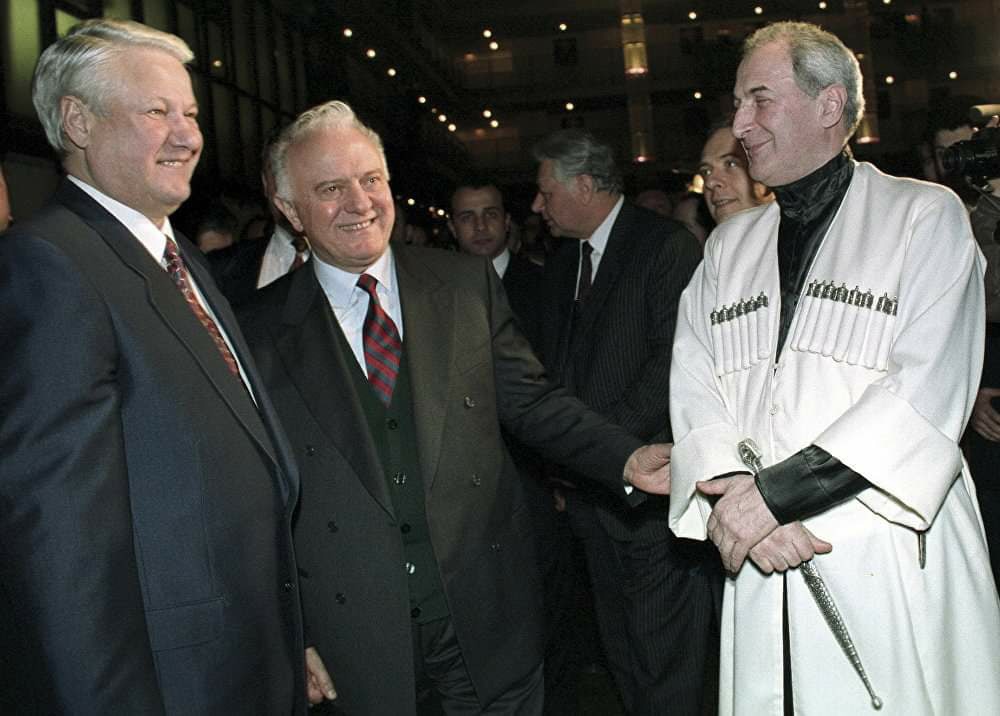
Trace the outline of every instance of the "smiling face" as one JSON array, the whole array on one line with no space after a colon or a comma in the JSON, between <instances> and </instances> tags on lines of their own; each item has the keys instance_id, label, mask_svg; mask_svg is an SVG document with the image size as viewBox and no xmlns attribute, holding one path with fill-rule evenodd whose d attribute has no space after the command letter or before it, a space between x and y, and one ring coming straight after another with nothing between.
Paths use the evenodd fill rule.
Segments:
<instances>
[{"instance_id":1,"label":"smiling face","mask_svg":"<svg viewBox=\"0 0 1000 716\"><path fill-rule=\"evenodd\" d=\"M504 208L501 194L497 188L492 186L482 187L461 187L454 193L452 200L452 216L449 222L449 226L461 249L466 253L493 258L500 254L506 246L510 218Z\"/></svg>"},{"instance_id":2,"label":"smiling face","mask_svg":"<svg viewBox=\"0 0 1000 716\"><path fill-rule=\"evenodd\" d=\"M72 145L66 164L68 171L112 198L138 211L159 226L190 195L190 180L202 150L202 136L197 125L197 106L188 72L178 60L162 50L147 48L130 48L114 58L104 72L113 73L117 84L102 108L88 108L70 97L63 100L64 123Z\"/></svg>"},{"instance_id":3,"label":"smiling face","mask_svg":"<svg viewBox=\"0 0 1000 716\"><path fill-rule=\"evenodd\" d=\"M720 223L737 212L762 204L761 195L767 191L751 179L748 173L746 154L728 126L717 130L711 134L703 149L698 172L704 180L704 195L707 207L716 223Z\"/></svg>"},{"instance_id":4,"label":"smiling face","mask_svg":"<svg viewBox=\"0 0 1000 716\"><path fill-rule=\"evenodd\" d=\"M833 157L839 148L830 151L831 144L830 127L824 127L824 92L812 99L798 87L794 78L792 64L787 45L783 42L777 41L761 46L743 59L738 69L734 92L735 114L732 133L741 141L749 159L749 173L752 178L771 187L783 186L807 175Z\"/></svg>"},{"instance_id":5,"label":"smiling face","mask_svg":"<svg viewBox=\"0 0 1000 716\"><path fill-rule=\"evenodd\" d=\"M276 203L295 229L307 237L311 248L320 260L349 272L361 274L386 251L395 217L395 210L385 166L374 144L354 127L325 127L319 126L302 136L287 149L286 166L292 196L290 200L276 199Z\"/></svg>"}]
</instances>

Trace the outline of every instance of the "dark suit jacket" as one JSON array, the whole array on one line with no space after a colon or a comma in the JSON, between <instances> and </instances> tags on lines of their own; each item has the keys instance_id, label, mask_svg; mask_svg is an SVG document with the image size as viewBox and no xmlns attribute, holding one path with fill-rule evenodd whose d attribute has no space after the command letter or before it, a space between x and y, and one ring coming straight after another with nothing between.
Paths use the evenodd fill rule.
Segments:
<instances>
[{"instance_id":1,"label":"dark suit jacket","mask_svg":"<svg viewBox=\"0 0 1000 716\"><path fill-rule=\"evenodd\" d=\"M0 406L0 663L0 712L24 714L304 714L301 626L289 518L299 482L286 443L232 313L213 285L192 244L179 238L182 254L242 362L257 399L258 411L169 277L127 229L77 187L64 180L50 205L0 238Z\"/></svg>"},{"instance_id":2,"label":"dark suit jacket","mask_svg":"<svg viewBox=\"0 0 1000 716\"><path fill-rule=\"evenodd\" d=\"M213 277L220 291L233 306L239 305L249 299L256 290L264 255L272 237L253 240L240 241L222 249L210 252L205 256Z\"/></svg>"},{"instance_id":3,"label":"dark suit jacket","mask_svg":"<svg viewBox=\"0 0 1000 716\"><path fill-rule=\"evenodd\" d=\"M623 462L640 442L607 423L543 379L543 371L514 322L495 270L486 260L443 251L393 246L403 315L404 348L410 367L414 413L430 534L460 647L480 701L485 704L537 667L542 653L538 578L531 568L533 549L518 476L501 437L501 424L520 440L613 486L620 485ZM260 291L239 313L245 332L301 463L302 499L295 530L308 639L318 647L337 686L340 706L347 714L414 714L414 678L404 547L383 472L349 371L358 370L353 354L343 355L336 333L340 329L313 272L307 267Z\"/></svg>"},{"instance_id":4,"label":"dark suit jacket","mask_svg":"<svg viewBox=\"0 0 1000 716\"><path fill-rule=\"evenodd\" d=\"M541 350L547 370L587 405L640 438L651 442L670 441L669 416L669 371L678 300L702 255L697 241L678 223L625 202L614 224L590 294L572 327L580 249L577 241L565 241L547 262L545 271ZM650 498L641 510L625 510L603 490L590 493L598 503L601 521L612 536L626 541L646 529L665 535L666 498ZM664 518L652 526L646 515L661 510Z\"/></svg>"},{"instance_id":5,"label":"dark suit jacket","mask_svg":"<svg viewBox=\"0 0 1000 716\"><path fill-rule=\"evenodd\" d=\"M536 350L541 340L541 331L543 268L523 257L512 254L502 281L511 309L518 320L522 331Z\"/></svg>"}]
</instances>

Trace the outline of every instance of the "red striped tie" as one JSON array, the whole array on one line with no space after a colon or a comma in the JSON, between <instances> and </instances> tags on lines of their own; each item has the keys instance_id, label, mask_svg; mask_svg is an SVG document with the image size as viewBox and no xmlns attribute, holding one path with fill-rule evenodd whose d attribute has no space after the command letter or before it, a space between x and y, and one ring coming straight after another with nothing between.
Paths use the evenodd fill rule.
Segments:
<instances>
[{"instance_id":1,"label":"red striped tie","mask_svg":"<svg viewBox=\"0 0 1000 716\"><path fill-rule=\"evenodd\" d=\"M222 336L215 322L198 300L194 292L189 279L189 274L175 242L171 237L166 236L166 245L164 253L164 259L168 273L181 292L191 310L209 334L232 374L239 377L239 367L234 357Z\"/></svg>"},{"instance_id":2,"label":"red striped tie","mask_svg":"<svg viewBox=\"0 0 1000 716\"><path fill-rule=\"evenodd\" d=\"M368 309L363 326L363 339L365 360L369 382L379 399L387 406L391 403L392 395L399 370L402 348L400 336L393 321L381 306L376 292L377 280L369 274L362 274L358 280L357 285L367 292L370 298Z\"/></svg>"}]
</instances>

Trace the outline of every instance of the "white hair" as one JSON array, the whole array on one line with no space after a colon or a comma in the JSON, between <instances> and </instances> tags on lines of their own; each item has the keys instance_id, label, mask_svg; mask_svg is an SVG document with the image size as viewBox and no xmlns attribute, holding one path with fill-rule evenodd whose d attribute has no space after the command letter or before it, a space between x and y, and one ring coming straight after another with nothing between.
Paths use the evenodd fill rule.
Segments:
<instances>
[{"instance_id":1,"label":"white hair","mask_svg":"<svg viewBox=\"0 0 1000 716\"><path fill-rule=\"evenodd\" d=\"M291 124L283 130L273 145L270 152L270 167L273 172L277 197L291 202L292 194L287 168L287 157L289 149L306 135L318 129L343 128L352 128L358 131L374 145L379 155L386 178L390 178L383 145L380 137L373 129L362 123L353 110L347 103L337 100L332 100L305 111Z\"/></svg>"},{"instance_id":2,"label":"white hair","mask_svg":"<svg viewBox=\"0 0 1000 716\"><path fill-rule=\"evenodd\" d=\"M116 86L116 78L109 70L109 64L121 53L131 48L153 48L167 53L185 65L194 59L193 52L181 38L133 21L110 19L92 19L77 24L64 36L44 50L39 59L34 72L32 96L34 106L50 144L61 156L67 154L69 149L62 124L61 99L67 96L77 97L95 113L103 114Z\"/></svg>"}]
</instances>

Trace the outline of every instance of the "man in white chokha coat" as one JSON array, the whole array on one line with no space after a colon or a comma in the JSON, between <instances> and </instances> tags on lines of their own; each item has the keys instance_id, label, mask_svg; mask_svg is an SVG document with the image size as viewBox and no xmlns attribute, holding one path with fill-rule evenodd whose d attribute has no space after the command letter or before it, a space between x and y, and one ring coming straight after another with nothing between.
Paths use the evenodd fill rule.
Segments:
<instances>
[{"instance_id":1,"label":"man in white chokha coat","mask_svg":"<svg viewBox=\"0 0 1000 716\"><path fill-rule=\"evenodd\" d=\"M983 263L959 199L943 187L889 177L867 164L852 161L844 148L863 112L861 73L853 54L834 36L806 23L777 23L749 37L736 79L734 133L748 151L751 177L774 188L778 202L741 213L718 227L707 243L705 258L681 299L671 378L671 417L676 440L672 455L671 526L680 537L713 539L731 576L725 586L719 708L723 714L852 714L873 712L870 698L811 596L797 566L813 558L841 612L886 714L1000 714L1000 612L971 481L957 443L970 413L979 377L984 326ZM755 481L737 454L737 442L749 437L761 447L765 468Z\"/></svg>"}]
</instances>

